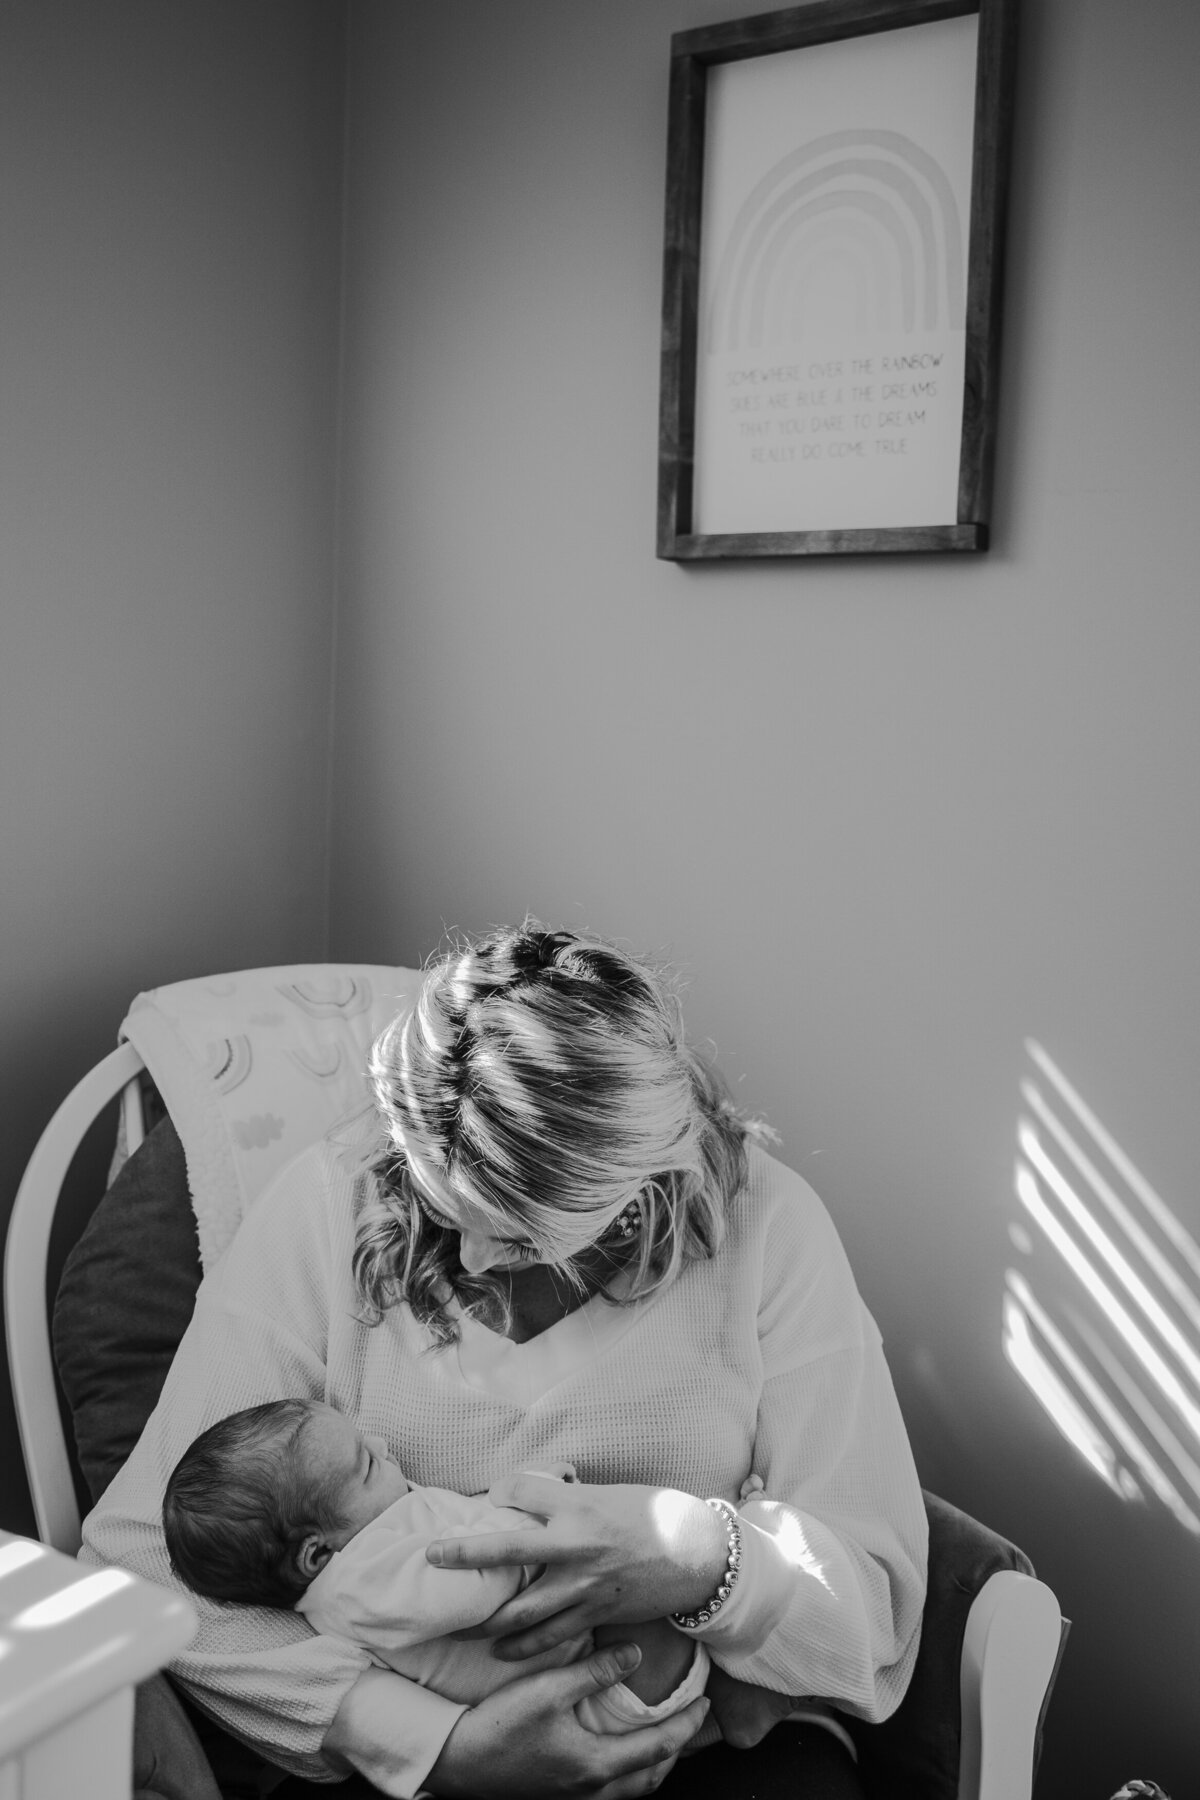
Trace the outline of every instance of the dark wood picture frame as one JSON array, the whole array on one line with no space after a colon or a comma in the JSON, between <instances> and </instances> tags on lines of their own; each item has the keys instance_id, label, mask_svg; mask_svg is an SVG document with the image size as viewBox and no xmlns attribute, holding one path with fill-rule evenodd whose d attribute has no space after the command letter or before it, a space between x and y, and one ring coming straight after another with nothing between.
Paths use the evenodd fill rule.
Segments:
<instances>
[{"instance_id":1,"label":"dark wood picture frame","mask_svg":"<svg viewBox=\"0 0 1200 1800\"><path fill-rule=\"evenodd\" d=\"M988 547L997 406L1005 224L1011 138L1017 0L812 0L807 4L677 33L671 47L661 366L657 555L675 561L891 552L983 551ZM698 531L692 527L696 472L697 380L701 333L701 237L709 69L713 66L966 15L978 14L966 269L961 441L958 458L957 516L954 521L830 529Z\"/></svg>"}]
</instances>

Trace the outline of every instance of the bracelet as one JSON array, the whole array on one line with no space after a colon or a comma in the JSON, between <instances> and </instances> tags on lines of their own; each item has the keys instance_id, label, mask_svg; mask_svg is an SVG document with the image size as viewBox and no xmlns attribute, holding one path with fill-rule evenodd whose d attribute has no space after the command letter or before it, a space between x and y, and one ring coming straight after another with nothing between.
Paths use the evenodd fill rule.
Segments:
<instances>
[{"instance_id":1,"label":"bracelet","mask_svg":"<svg viewBox=\"0 0 1200 1800\"><path fill-rule=\"evenodd\" d=\"M741 1559L741 1530L736 1510L722 1498L709 1498L705 1503L721 1514L725 1522L728 1535L728 1556L727 1565L714 1594L697 1610L688 1614L672 1613L670 1621L678 1627L689 1630L707 1624L728 1598L738 1577Z\"/></svg>"}]
</instances>

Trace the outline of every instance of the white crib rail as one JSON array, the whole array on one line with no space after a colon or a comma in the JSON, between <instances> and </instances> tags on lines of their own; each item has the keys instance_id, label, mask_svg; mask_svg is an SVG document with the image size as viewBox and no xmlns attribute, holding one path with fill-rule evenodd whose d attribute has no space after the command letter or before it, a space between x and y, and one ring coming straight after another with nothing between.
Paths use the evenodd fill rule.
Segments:
<instances>
[{"instance_id":1,"label":"white crib rail","mask_svg":"<svg viewBox=\"0 0 1200 1800\"><path fill-rule=\"evenodd\" d=\"M132 1785L132 1737L134 1688L186 1646L196 1629L196 1614L185 1598L120 1570L83 1565L37 1542L0 1531L0 1800L62 1800L65 1795L88 1795L90 1800L128 1800Z\"/></svg>"}]
</instances>

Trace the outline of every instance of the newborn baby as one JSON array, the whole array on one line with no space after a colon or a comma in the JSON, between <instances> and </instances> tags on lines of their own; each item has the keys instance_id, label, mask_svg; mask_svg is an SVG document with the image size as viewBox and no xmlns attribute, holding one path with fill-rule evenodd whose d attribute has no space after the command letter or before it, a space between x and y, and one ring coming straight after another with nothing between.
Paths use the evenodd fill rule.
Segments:
<instances>
[{"instance_id":1,"label":"newborn baby","mask_svg":"<svg viewBox=\"0 0 1200 1800\"><path fill-rule=\"evenodd\" d=\"M221 1600L294 1608L320 1633L352 1639L382 1664L452 1700L474 1705L498 1688L536 1670L571 1662L605 1642L636 1642L644 1660L626 1681L578 1703L579 1722L597 1733L624 1733L677 1712L705 1691L710 1662L704 1647L663 1621L604 1626L514 1665L493 1658L490 1640L450 1636L478 1625L536 1576L536 1565L470 1571L436 1568L425 1561L425 1546L439 1537L530 1527L529 1514L440 1488L411 1486L379 1438L367 1436L329 1405L295 1399L269 1402L233 1414L205 1430L186 1451L167 1482L163 1524L173 1570L195 1593ZM574 1481L569 1464L541 1472Z\"/></svg>"}]
</instances>

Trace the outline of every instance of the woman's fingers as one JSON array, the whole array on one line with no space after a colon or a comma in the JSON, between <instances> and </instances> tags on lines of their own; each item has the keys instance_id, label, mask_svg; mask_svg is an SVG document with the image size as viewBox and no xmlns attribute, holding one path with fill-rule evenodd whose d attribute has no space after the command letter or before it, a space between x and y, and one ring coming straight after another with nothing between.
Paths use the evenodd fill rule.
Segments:
<instances>
[{"instance_id":1,"label":"woman's fingers","mask_svg":"<svg viewBox=\"0 0 1200 1800\"><path fill-rule=\"evenodd\" d=\"M516 1680L461 1714L431 1772L430 1786L434 1792L510 1796L525 1800L535 1795L588 1794L599 1800L624 1800L655 1791L677 1755L702 1722L707 1704L701 1699L670 1720L620 1736L594 1734L580 1723L574 1711L577 1702L617 1683L636 1668L641 1657L635 1644L610 1645L579 1662Z\"/></svg>"},{"instance_id":2,"label":"woman's fingers","mask_svg":"<svg viewBox=\"0 0 1200 1800\"><path fill-rule=\"evenodd\" d=\"M521 1472L499 1479L489 1490L488 1498L495 1506L510 1506L533 1515L528 1528L514 1528L504 1533L485 1533L462 1538L442 1538L428 1545L425 1558L436 1567L477 1569L533 1562L557 1562L578 1559L580 1552L578 1546L539 1540L533 1549L523 1532L546 1533L546 1524L564 1506L576 1507L583 1487L574 1481L574 1469L569 1463L557 1466L570 1472L570 1479L542 1473Z\"/></svg>"},{"instance_id":3,"label":"woman's fingers","mask_svg":"<svg viewBox=\"0 0 1200 1800\"><path fill-rule=\"evenodd\" d=\"M493 1655L500 1660L517 1662L562 1644L588 1630L592 1621L582 1606L566 1607L532 1626L519 1618L508 1620L502 1616L514 1602L509 1602L488 1619L488 1636L495 1636L497 1626L504 1635L499 1636L493 1647Z\"/></svg>"},{"instance_id":4,"label":"woman's fingers","mask_svg":"<svg viewBox=\"0 0 1200 1800\"><path fill-rule=\"evenodd\" d=\"M640 1729L626 1737L595 1734L582 1726L575 1713L576 1702L615 1684L638 1665L639 1651L634 1645L609 1646L581 1662L514 1680L464 1712L454 1726L430 1774L429 1785L434 1793L483 1795L523 1800L536 1796L586 1794L612 1800L653 1792L671 1761L699 1723L701 1702L662 1725Z\"/></svg>"},{"instance_id":5,"label":"woman's fingers","mask_svg":"<svg viewBox=\"0 0 1200 1800\"><path fill-rule=\"evenodd\" d=\"M435 1566L451 1569L477 1569L553 1561L555 1556L543 1542L544 1526L532 1518L527 1528L513 1528L509 1531L439 1539L430 1543L425 1550L426 1561Z\"/></svg>"},{"instance_id":6,"label":"woman's fingers","mask_svg":"<svg viewBox=\"0 0 1200 1800\"><path fill-rule=\"evenodd\" d=\"M475 1628L473 1635L490 1638L511 1638L557 1622L560 1615L570 1613L571 1622L567 1629L557 1632L539 1647L549 1647L589 1628L594 1621L595 1611L582 1615L587 1593L585 1584L569 1569L561 1568L553 1571L544 1571L523 1590L504 1603Z\"/></svg>"},{"instance_id":7,"label":"woman's fingers","mask_svg":"<svg viewBox=\"0 0 1200 1800\"><path fill-rule=\"evenodd\" d=\"M614 1777L597 1791L599 1800L618 1800L655 1791L672 1767L679 1753L701 1727L707 1714L708 1704L702 1697L667 1721L617 1737L606 1737L601 1741L610 1752L609 1765Z\"/></svg>"},{"instance_id":8,"label":"woman's fingers","mask_svg":"<svg viewBox=\"0 0 1200 1800\"><path fill-rule=\"evenodd\" d=\"M595 1793L594 1800L635 1800L635 1797L656 1792L675 1765L678 1758L676 1754L663 1761L606 1785Z\"/></svg>"},{"instance_id":9,"label":"woman's fingers","mask_svg":"<svg viewBox=\"0 0 1200 1800\"><path fill-rule=\"evenodd\" d=\"M537 1469L523 1472L551 1478L560 1482L575 1483L578 1479L575 1465L565 1461L552 1461Z\"/></svg>"},{"instance_id":10,"label":"woman's fingers","mask_svg":"<svg viewBox=\"0 0 1200 1800\"><path fill-rule=\"evenodd\" d=\"M678 1754L705 1721L709 1708L708 1698L701 1696L667 1720L619 1736L605 1737L602 1741L606 1746L623 1753L621 1768L614 1765L613 1774L618 1775L645 1768ZM631 1643L607 1646L565 1669L553 1672L562 1680L561 1690L571 1704L616 1685L637 1668L641 1660L639 1647Z\"/></svg>"},{"instance_id":11,"label":"woman's fingers","mask_svg":"<svg viewBox=\"0 0 1200 1800\"><path fill-rule=\"evenodd\" d=\"M555 1465L555 1473L519 1471L497 1479L488 1490L488 1500L495 1506L513 1506L547 1520L565 1506L575 1508L580 1502L582 1485L576 1481L574 1467L569 1464ZM558 1468L570 1470L570 1477L555 1478ZM564 1487L571 1487L574 1492L564 1493Z\"/></svg>"},{"instance_id":12,"label":"woman's fingers","mask_svg":"<svg viewBox=\"0 0 1200 1800\"><path fill-rule=\"evenodd\" d=\"M579 1701L616 1685L637 1668L641 1661L641 1650L635 1643L609 1645L576 1663L555 1672L563 1705L572 1707Z\"/></svg>"}]
</instances>

